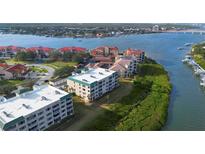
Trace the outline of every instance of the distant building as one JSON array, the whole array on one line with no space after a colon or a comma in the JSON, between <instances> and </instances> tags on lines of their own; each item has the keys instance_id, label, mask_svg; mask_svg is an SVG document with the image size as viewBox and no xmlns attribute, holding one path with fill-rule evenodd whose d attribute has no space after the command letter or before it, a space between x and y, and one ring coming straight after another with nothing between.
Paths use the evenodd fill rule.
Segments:
<instances>
[{"instance_id":1,"label":"distant building","mask_svg":"<svg viewBox=\"0 0 205 154\"><path fill-rule=\"evenodd\" d=\"M113 64L113 62L99 62L95 63L90 63L84 67L91 68L96 68L101 67L99 68L109 69Z\"/></svg>"},{"instance_id":2,"label":"distant building","mask_svg":"<svg viewBox=\"0 0 205 154\"><path fill-rule=\"evenodd\" d=\"M38 56L36 57L40 59L43 58L48 58L49 54L55 50L53 48L43 47L29 47L31 48L27 48L23 51L29 52L33 52Z\"/></svg>"},{"instance_id":3,"label":"distant building","mask_svg":"<svg viewBox=\"0 0 205 154\"><path fill-rule=\"evenodd\" d=\"M136 57L137 61L139 62L143 62L145 58L145 52L141 50L129 49L131 48L127 49L124 53L125 56L132 56Z\"/></svg>"},{"instance_id":4,"label":"distant building","mask_svg":"<svg viewBox=\"0 0 205 154\"><path fill-rule=\"evenodd\" d=\"M4 59L13 58L16 54L18 52L24 49L25 48L14 46L0 46L0 59Z\"/></svg>"},{"instance_id":5,"label":"distant building","mask_svg":"<svg viewBox=\"0 0 205 154\"><path fill-rule=\"evenodd\" d=\"M21 64L9 65L3 63L3 65L1 62L0 67L0 75L2 79L11 79L24 78L28 72L29 70L29 68L24 65Z\"/></svg>"},{"instance_id":6,"label":"distant building","mask_svg":"<svg viewBox=\"0 0 205 154\"><path fill-rule=\"evenodd\" d=\"M159 30L159 25L154 25L152 28L153 33L154 32L158 32L160 29Z\"/></svg>"},{"instance_id":7,"label":"distant building","mask_svg":"<svg viewBox=\"0 0 205 154\"><path fill-rule=\"evenodd\" d=\"M88 50L86 48L78 47L64 47L57 50L60 51L62 53L68 52L73 53L78 53L85 52Z\"/></svg>"},{"instance_id":8,"label":"distant building","mask_svg":"<svg viewBox=\"0 0 205 154\"><path fill-rule=\"evenodd\" d=\"M118 55L119 51L120 50L116 47L112 47L104 46L103 47L99 47L92 50L91 50L90 54L93 56L93 60L96 62L112 62L114 61L116 56Z\"/></svg>"},{"instance_id":9,"label":"distant building","mask_svg":"<svg viewBox=\"0 0 205 154\"><path fill-rule=\"evenodd\" d=\"M78 74L68 77L68 90L69 92L73 92L77 95L81 97L85 102L89 102L94 100L102 96L106 93L113 90L115 88L119 85L118 82L118 76L117 72L110 70L101 68L98 68L94 69L89 69L84 71L79 74Z\"/></svg>"},{"instance_id":10,"label":"distant building","mask_svg":"<svg viewBox=\"0 0 205 154\"><path fill-rule=\"evenodd\" d=\"M60 79L54 79L50 81L49 82L50 85L55 87L59 89L65 89L67 86L67 78L64 78Z\"/></svg>"},{"instance_id":11,"label":"distant building","mask_svg":"<svg viewBox=\"0 0 205 154\"><path fill-rule=\"evenodd\" d=\"M38 87L35 87L33 91L26 92L19 95L13 98L7 100L4 98L0 98L0 130L11 131L37 131L44 130L56 123L60 122L63 119L74 114L73 105L72 99L69 93L63 91L51 86L46 85Z\"/></svg>"},{"instance_id":12,"label":"distant building","mask_svg":"<svg viewBox=\"0 0 205 154\"><path fill-rule=\"evenodd\" d=\"M119 49L116 47L102 46L104 47L98 47L92 50L90 51L92 52L90 52L92 56L98 56L96 55L100 56L99 55L105 56L109 56L116 57L114 56L118 55Z\"/></svg>"},{"instance_id":13,"label":"distant building","mask_svg":"<svg viewBox=\"0 0 205 154\"><path fill-rule=\"evenodd\" d=\"M119 59L113 64L114 65L110 67L110 71L111 70L118 72L119 76L124 77L128 77L133 75L136 74L137 70L137 59L134 57L123 57Z\"/></svg>"}]
</instances>

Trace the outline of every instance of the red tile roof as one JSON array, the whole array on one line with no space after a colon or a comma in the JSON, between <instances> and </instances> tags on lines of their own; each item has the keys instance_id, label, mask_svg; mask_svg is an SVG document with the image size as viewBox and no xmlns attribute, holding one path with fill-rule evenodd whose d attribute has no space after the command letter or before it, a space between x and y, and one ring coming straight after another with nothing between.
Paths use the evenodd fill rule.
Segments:
<instances>
[{"instance_id":1,"label":"red tile roof","mask_svg":"<svg viewBox=\"0 0 205 154\"><path fill-rule=\"evenodd\" d=\"M0 51L5 51L7 48L7 46L0 46Z\"/></svg>"},{"instance_id":2,"label":"red tile roof","mask_svg":"<svg viewBox=\"0 0 205 154\"><path fill-rule=\"evenodd\" d=\"M9 67L9 65L5 63L0 63L0 67L7 68Z\"/></svg>"},{"instance_id":3,"label":"red tile roof","mask_svg":"<svg viewBox=\"0 0 205 154\"><path fill-rule=\"evenodd\" d=\"M45 52L49 52L53 51L53 48L45 47L29 47L31 48L27 48L26 51L30 52L41 51Z\"/></svg>"},{"instance_id":4,"label":"red tile roof","mask_svg":"<svg viewBox=\"0 0 205 154\"><path fill-rule=\"evenodd\" d=\"M6 71L14 73L23 73L27 71L28 70L26 66L21 64L18 64L14 65L10 67L7 69L6 70Z\"/></svg>"},{"instance_id":5,"label":"red tile roof","mask_svg":"<svg viewBox=\"0 0 205 154\"><path fill-rule=\"evenodd\" d=\"M102 47L98 47L92 50L91 51L91 55L103 54L104 53L106 48L108 48L108 49L110 52L115 51L113 52L118 52L119 49L117 47L103 46Z\"/></svg>"},{"instance_id":6,"label":"red tile roof","mask_svg":"<svg viewBox=\"0 0 205 154\"><path fill-rule=\"evenodd\" d=\"M80 47L79 47L62 47L64 48L60 48L59 51L62 52L84 52L88 49Z\"/></svg>"},{"instance_id":7,"label":"red tile roof","mask_svg":"<svg viewBox=\"0 0 205 154\"><path fill-rule=\"evenodd\" d=\"M21 50L22 48L23 50L23 47L13 46L0 46L0 51L11 51L16 52Z\"/></svg>"},{"instance_id":8,"label":"red tile roof","mask_svg":"<svg viewBox=\"0 0 205 154\"><path fill-rule=\"evenodd\" d=\"M144 54L144 51L137 49L139 50L133 49L129 49L131 48L127 49L124 53L126 55L139 55Z\"/></svg>"},{"instance_id":9,"label":"red tile roof","mask_svg":"<svg viewBox=\"0 0 205 154\"><path fill-rule=\"evenodd\" d=\"M95 56L94 59L94 61L101 62L112 62L112 58L110 57L99 56Z\"/></svg>"}]
</instances>

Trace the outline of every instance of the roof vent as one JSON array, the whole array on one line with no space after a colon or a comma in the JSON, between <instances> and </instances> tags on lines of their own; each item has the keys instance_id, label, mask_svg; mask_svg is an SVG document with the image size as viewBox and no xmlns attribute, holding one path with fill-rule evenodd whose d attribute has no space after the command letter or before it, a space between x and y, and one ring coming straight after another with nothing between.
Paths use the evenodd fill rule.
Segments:
<instances>
[{"instance_id":1,"label":"roof vent","mask_svg":"<svg viewBox=\"0 0 205 154\"><path fill-rule=\"evenodd\" d=\"M83 81L88 82L86 79L82 79Z\"/></svg>"},{"instance_id":2,"label":"roof vent","mask_svg":"<svg viewBox=\"0 0 205 154\"><path fill-rule=\"evenodd\" d=\"M2 103L6 101L8 99L4 98L6 97L0 96L0 103Z\"/></svg>"},{"instance_id":3,"label":"roof vent","mask_svg":"<svg viewBox=\"0 0 205 154\"><path fill-rule=\"evenodd\" d=\"M13 114L8 113L5 111L3 111L3 113L6 117L10 117L11 119L12 115Z\"/></svg>"},{"instance_id":4,"label":"roof vent","mask_svg":"<svg viewBox=\"0 0 205 154\"><path fill-rule=\"evenodd\" d=\"M23 104L21 105L27 109L31 109L31 106L29 105Z\"/></svg>"},{"instance_id":5,"label":"roof vent","mask_svg":"<svg viewBox=\"0 0 205 154\"><path fill-rule=\"evenodd\" d=\"M99 72L100 75L105 75L101 72Z\"/></svg>"},{"instance_id":6,"label":"roof vent","mask_svg":"<svg viewBox=\"0 0 205 154\"><path fill-rule=\"evenodd\" d=\"M57 90L55 90L55 94L60 94L62 93Z\"/></svg>"},{"instance_id":7,"label":"roof vent","mask_svg":"<svg viewBox=\"0 0 205 154\"><path fill-rule=\"evenodd\" d=\"M41 99L41 101L46 100L47 101L49 99L44 96L42 96Z\"/></svg>"},{"instance_id":8,"label":"roof vent","mask_svg":"<svg viewBox=\"0 0 205 154\"><path fill-rule=\"evenodd\" d=\"M96 78L96 77L92 75L89 77L95 78Z\"/></svg>"}]
</instances>

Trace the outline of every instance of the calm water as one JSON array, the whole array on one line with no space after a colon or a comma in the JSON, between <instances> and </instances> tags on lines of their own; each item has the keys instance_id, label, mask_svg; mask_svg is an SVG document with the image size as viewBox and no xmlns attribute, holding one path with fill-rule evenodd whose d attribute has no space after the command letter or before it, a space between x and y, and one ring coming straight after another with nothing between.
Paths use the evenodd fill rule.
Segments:
<instances>
[{"instance_id":1,"label":"calm water","mask_svg":"<svg viewBox=\"0 0 205 154\"><path fill-rule=\"evenodd\" d=\"M182 63L181 60L189 49L188 47L186 51L177 51L177 47L180 47L184 45L184 43L191 42L195 43L200 42L205 40L205 36L201 35L193 34L189 34L166 33L162 34L158 34L136 35L125 36L109 38L97 39L99 38L85 39L57 38L51 38L35 36L27 35L0 35L0 45L16 45L25 47L38 46L46 46L53 47L57 48L65 46L79 46L89 48L94 48L98 46L107 45L111 45L119 47L120 51L129 48L138 48L142 49L146 51L147 56L151 57L156 60L163 65L170 75L171 81L173 85L173 91L171 95L171 99L169 109L169 113L167 123L163 130L205 130L205 91L202 90L199 85L199 80L193 75L192 70Z\"/></svg>"}]
</instances>

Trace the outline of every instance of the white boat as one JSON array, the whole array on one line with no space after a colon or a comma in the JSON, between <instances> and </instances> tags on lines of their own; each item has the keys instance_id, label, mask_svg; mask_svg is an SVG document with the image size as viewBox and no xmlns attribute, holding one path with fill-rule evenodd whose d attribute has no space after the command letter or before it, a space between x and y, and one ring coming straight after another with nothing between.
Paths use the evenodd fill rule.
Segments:
<instances>
[{"instance_id":1,"label":"white boat","mask_svg":"<svg viewBox=\"0 0 205 154\"><path fill-rule=\"evenodd\" d=\"M191 60L185 58L185 59L182 60L183 63L185 63Z\"/></svg>"},{"instance_id":2,"label":"white boat","mask_svg":"<svg viewBox=\"0 0 205 154\"><path fill-rule=\"evenodd\" d=\"M177 50L183 50L185 48L181 47L178 47Z\"/></svg>"},{"instance_id":3,"label":"white boat","mask_svg":"<svg viewBox=\"0 0 205 154\"><path fill-rule=\"evenodd\" d=\"M200 86L201 86L205 87L205 82L203 80L201 83L200 81Z\"/></svg>"},{"instance_id":4,"label":"white boat","mask_svg":"<svg viewBox=\"0 0 205 154\"><path fill-rule=\"evenodd\" d=\"M197 75L204 74L205 72L204 70L197 68L195 71L196 76Z\"/></svg>"},{"instance_id":5,"label":"white boat","mask_svg":"<svg viewBox=\"0 0 205 154\"><path fill-rule=\"evenodd\" d=\"M188 65L189 65L193 66L194 64L192 60L190 60L188 61Z\"/></svg>"},{"instance_id":6,"label":"white boat","mask_svg":"<svg viewBox=\"0 0 205 154\"><path fill-rule=\"evenodd\" d=\"M190 46L194 43L187 43L183 44L186 46Z\"/></svg>"},{"instance_id":7,"label":"white boat","mask_svg":"<svg viewBox=\"0 0 205 154\"><path fill-rule=\"evenodd\" d=\"M187 59L191 59L193 58L189 55L186 55L185 58Z\"/></svg>"}]
</instances>

